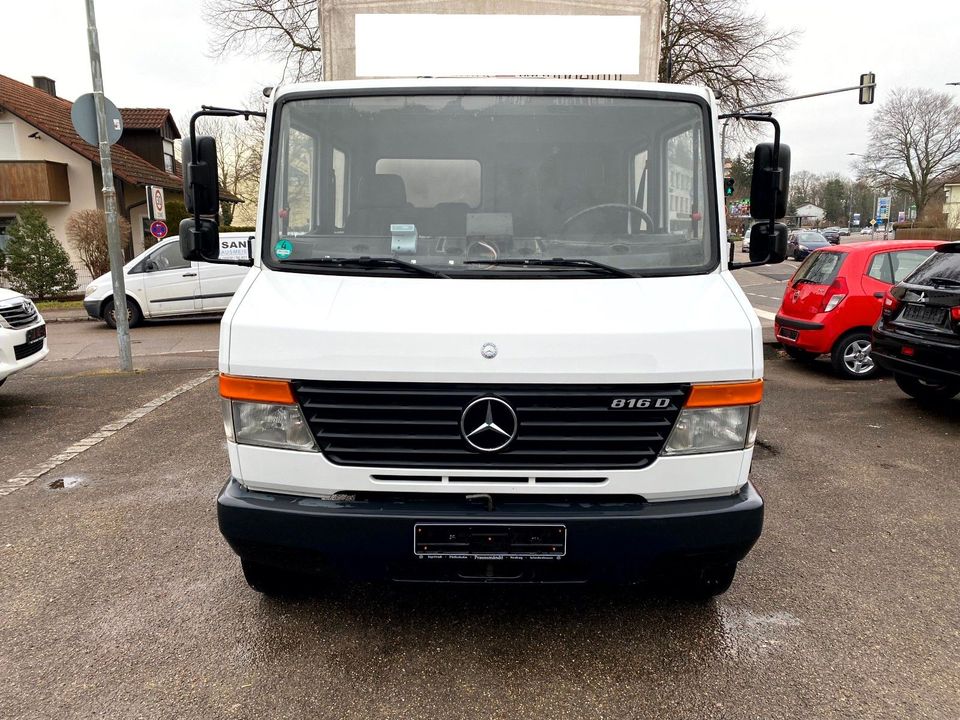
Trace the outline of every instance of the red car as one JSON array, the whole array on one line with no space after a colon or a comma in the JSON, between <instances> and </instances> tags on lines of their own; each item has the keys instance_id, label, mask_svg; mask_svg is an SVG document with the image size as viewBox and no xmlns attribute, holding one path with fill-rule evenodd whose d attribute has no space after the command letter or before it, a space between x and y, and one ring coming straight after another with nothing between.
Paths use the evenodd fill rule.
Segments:
<instances>
[{"instance_id":1,"label":"red car","mask_svg":"<svg viewBox=\"0 0 960 720\"><path fill-rule=\"evenodd\" d=\"M790 356L802 360L811 360L822 354L829 354L834 368L841 376L853 379L864 379L874 376L878 369L871 356L871 328L880 316L884 296L890 288L914 270L941 241L872 241L827 247L810 254L787 284L781 305L775 319L775 335Z\"/></svg>"}]
</instances>

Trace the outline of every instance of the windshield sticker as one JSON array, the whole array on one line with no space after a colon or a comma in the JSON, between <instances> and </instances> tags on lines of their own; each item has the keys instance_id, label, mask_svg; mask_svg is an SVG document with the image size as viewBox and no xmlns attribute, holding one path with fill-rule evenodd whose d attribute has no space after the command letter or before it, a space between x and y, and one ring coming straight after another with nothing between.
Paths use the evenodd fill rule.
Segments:
<instances>
[{"instance_id":1,"label":"windshield sticker","mask_svg":"<svg viewBox=\"0 0 960 720\"><path fill-rule=\"evenodd\" d=\"M275 254L278 259L286 259L293 253L293 245L288 239L280 239L275 246Z\"/></svg>"}]
</instances>

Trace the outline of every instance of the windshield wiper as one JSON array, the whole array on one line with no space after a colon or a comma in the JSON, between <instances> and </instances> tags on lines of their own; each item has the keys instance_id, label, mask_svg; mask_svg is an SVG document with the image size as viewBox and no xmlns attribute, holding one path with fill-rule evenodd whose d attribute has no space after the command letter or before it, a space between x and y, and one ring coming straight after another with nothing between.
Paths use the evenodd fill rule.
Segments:
<instances>
[{"instance_id":1,"label":"windshield wiper","mask_svg":"<svg viewBox=\"0 0 960 720\"><path fill-rule=\"evenodd\" d=\"M323 266L374 268L395 267L424 276L449 279L451 278L442 272L393 257L387 256L378 257L363 256L359 257L337 257L297 258L278 261L284 265L289 264Z\"/></svg>"},{"instance_id":2,"label":"windshield wiper","mask_svg":"<svg viewBox=\"0 0 960 720\"><path fill-rule=\"evenodd\" d=\"M505 258L501 259L479 260L465 260L463 264L486 265L528 266L565 267L577 267L600 270L610 275L634 278L639 277L628 270L589 259L583 258L573 258L569 259L563 258Z\"/></svg>"},{"instance_id":3,"label":"windshield wiper","mask_svg":"<svg viewBox=\"0 0 960 720\"><path fill-rule=\"evenodd\" d=\"M933 276L925 280L930 283L934 285L944 285L954 287L960 286L960 281L956 280L956 279L939 276Z\"/></svg>"}]
</instances>

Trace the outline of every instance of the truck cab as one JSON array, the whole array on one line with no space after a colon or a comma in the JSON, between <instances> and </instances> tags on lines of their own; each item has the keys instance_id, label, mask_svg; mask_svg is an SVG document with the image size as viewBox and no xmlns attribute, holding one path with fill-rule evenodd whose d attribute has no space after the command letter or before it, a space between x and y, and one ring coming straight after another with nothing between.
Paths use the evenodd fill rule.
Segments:
<instances>
[{"instance_id":1,"label":"truck cab","mask_svg":"<svg viewBox=\"0 0 960 720\"><path fill-rule=\"evenodd\" d=\"M715 100L707 89L641 83L504 79L333 81L284 87L274 93L268 110L259 220L248 273L225 313L221 327L220 382L231 474L218 500L219 525L254 589L277 593L301 573L411 581L533 582L638 581L669 576L701 596L723 592L762 530L763 502L748 479L764 381L759 320L731 274L723 214ZM189 138L184 141L187 204L197 215L180 227L183 256L217 261L216 223L202 215L216 189L203 186L213 147ZM786 238L771 209L770 233L758 224L750 245L757 263L782 260ZM758 174L771 177L758 149ZM775 184L784 204L786 180Z\"/></svg>"}]
</instances>

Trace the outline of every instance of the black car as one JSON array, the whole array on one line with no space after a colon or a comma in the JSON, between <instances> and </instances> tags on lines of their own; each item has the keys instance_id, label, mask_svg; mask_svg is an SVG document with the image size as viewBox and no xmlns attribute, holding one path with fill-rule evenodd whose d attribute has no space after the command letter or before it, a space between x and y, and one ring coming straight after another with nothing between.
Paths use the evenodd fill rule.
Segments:
<instances>
[{"instance_id":1,"label":"black car","mask_svg":"<svg viewBox=\"0 0 960 720\"><path fill-rule=\"evenodd\" d=\"M952 398L960 392L960 241L937 246L935 252L912 273L888 292L884 299L882 314L873 330L871 355L880 366L893 372L898 386L909 395L920 400L940 400Z\"/></svg>"},{"instance_id":2,"label":"black car","mask_svg":"<svg viewBox=\"0 0 960 720\"><path fill-rule=\"evenodd\" d=\"M836 228L826 228L820 231L820 233L828 242L835 245L840 243L840 230Z\"/></svg>"},{"instance_id":3,"label":"black car","mask_svg":"<svg viewBox=\"0 0 960 720\"><path fill-rule=\"evenodd\" d=\"M824 247L828 247L830 244L819 232L811 231L797 231L789 236L788 245L788 253L796 260L803 260L813 251Z\"/></svg>"}]
</instances>

